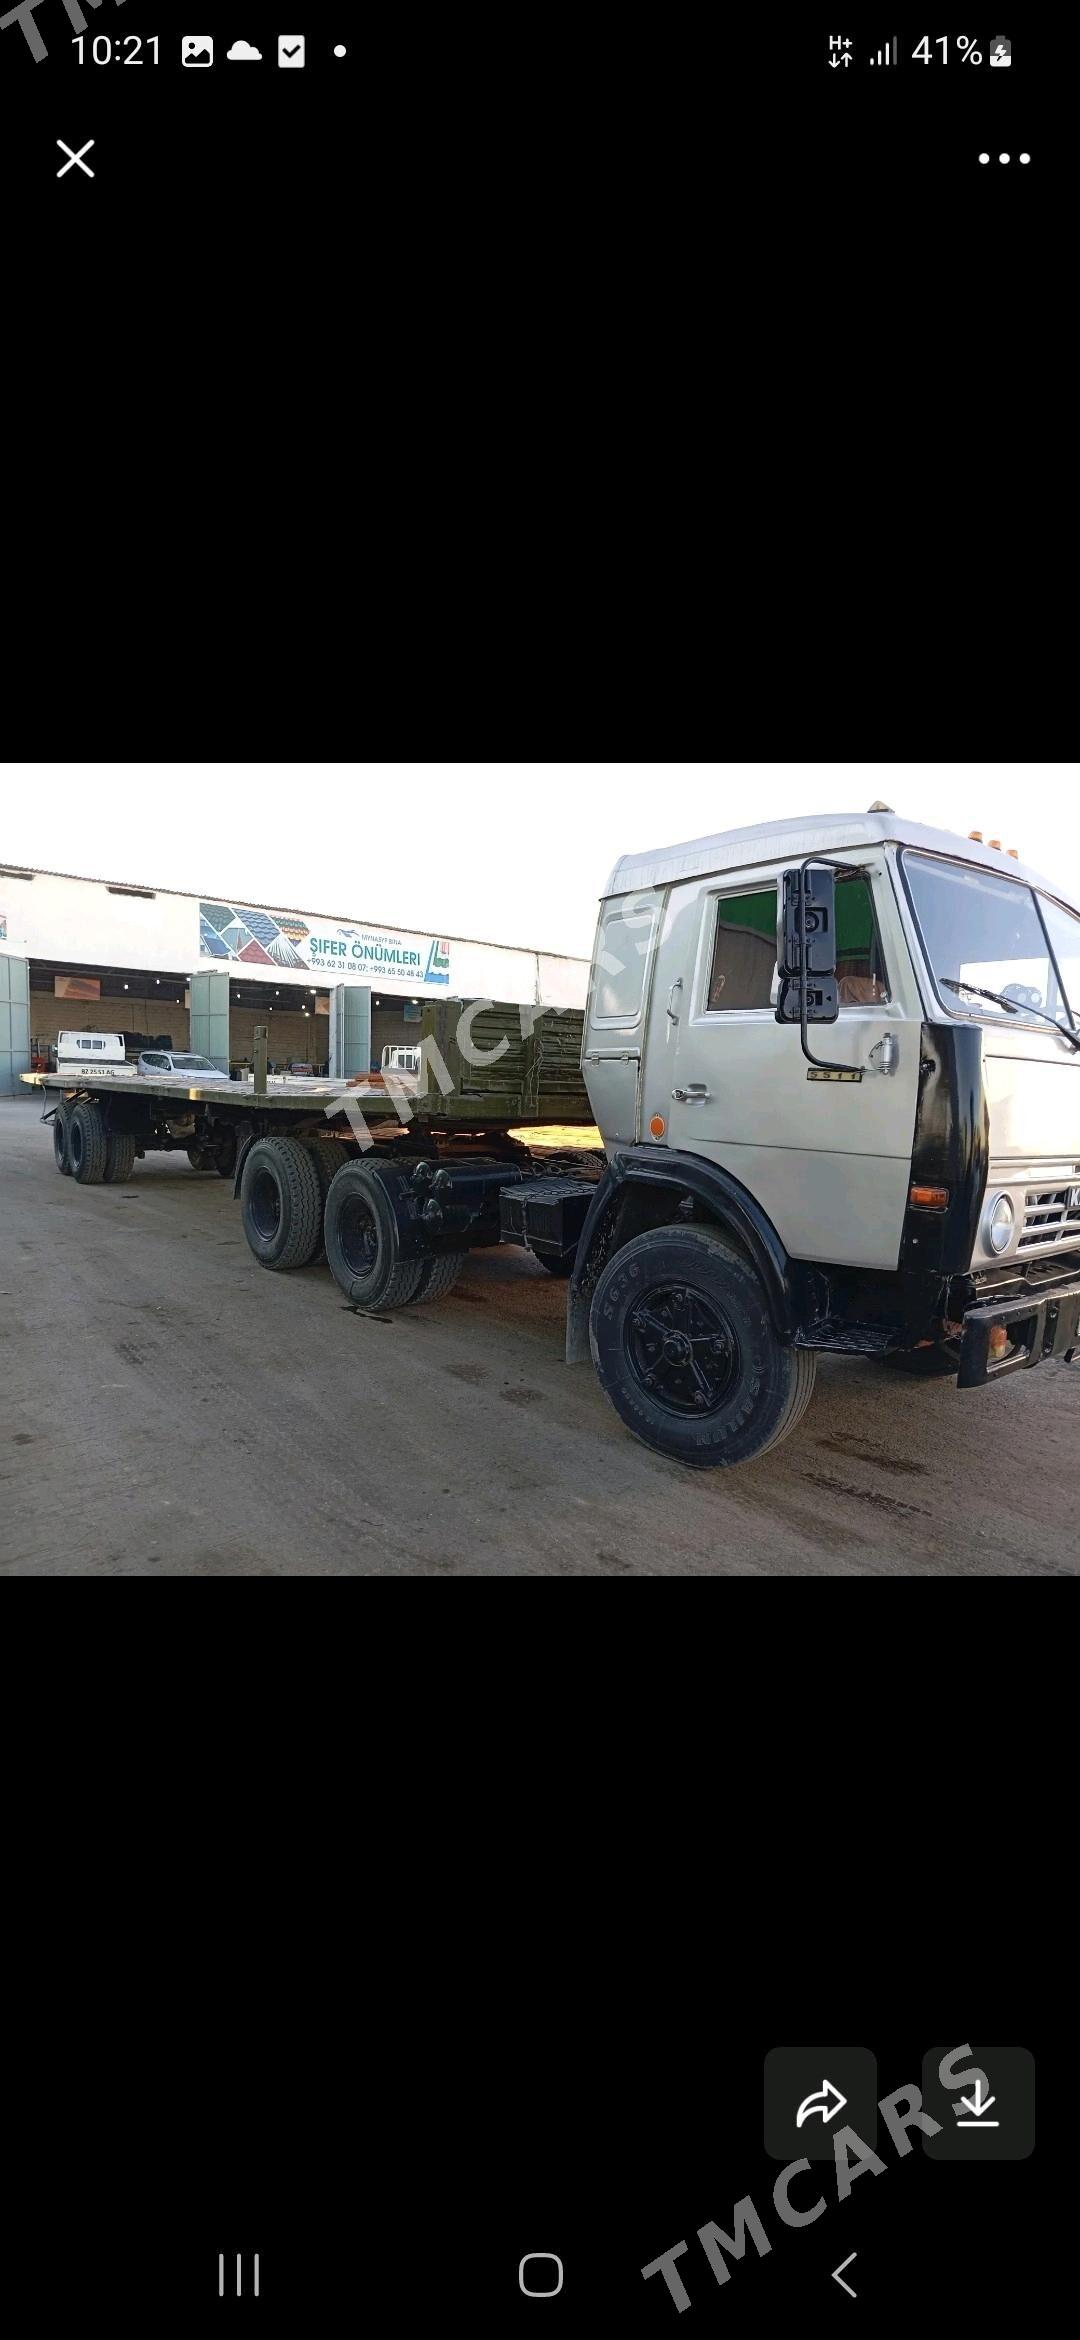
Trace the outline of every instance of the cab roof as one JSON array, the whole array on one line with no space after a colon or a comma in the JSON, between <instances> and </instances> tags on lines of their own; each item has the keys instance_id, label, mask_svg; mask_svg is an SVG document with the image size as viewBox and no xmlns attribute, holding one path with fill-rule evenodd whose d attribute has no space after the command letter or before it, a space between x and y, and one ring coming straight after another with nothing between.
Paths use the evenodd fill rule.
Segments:
<instances>
[{"instance_id":1,"label":"cab roof","mask_svg":"<svg viewBox=\"0 0 1080 2340\"><path fill-rule=\"evenodd\" d=\"M892 843L975 864L997 874L1016 877L1078 910L1080 898L1060 882L1046 877L999 850L908 820L894 811L806 815L734 829L655 850L622 856L616 863L602 898L647 892L686 880L777 862L794 864L814 853L835 854Z\"/></svg>"}]
</instances>

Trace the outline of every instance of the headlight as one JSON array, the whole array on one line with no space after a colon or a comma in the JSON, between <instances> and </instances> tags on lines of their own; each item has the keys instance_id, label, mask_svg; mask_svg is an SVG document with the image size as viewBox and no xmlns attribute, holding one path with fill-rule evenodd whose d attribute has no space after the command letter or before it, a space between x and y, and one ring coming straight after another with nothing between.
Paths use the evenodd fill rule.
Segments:
<instances>
[{"instance_id":1,"label":"headlight","mask_svg":"<svg viewBox=\"0 0 1080 2340\"><path fill-rule=\"evenodd\" d=\"M1014 1211L1012 1202L1008 1194L998 1194L985 1211L983 1224L984 1236L988 1246L994 1254L1003 1254L1007 1249L1012 1237L1014 1222Z\"/></svg>"}]
</instances>

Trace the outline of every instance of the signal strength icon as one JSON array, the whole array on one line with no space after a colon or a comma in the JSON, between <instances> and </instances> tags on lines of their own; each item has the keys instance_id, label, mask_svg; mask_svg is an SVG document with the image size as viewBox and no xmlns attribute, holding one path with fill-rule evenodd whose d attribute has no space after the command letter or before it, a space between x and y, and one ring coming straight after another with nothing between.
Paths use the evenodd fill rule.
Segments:
<instances>
[{"instance_id":1,"label":"signal strength icon","mask_svg":"<svg viewBox=\"0 0 1080 2340\"><path fill-rule=\"evenodd\" d=\"M897 48L898 44L895 35L890 46L887 42L883 49L879 48L876 56L870 56L869 61L871 66L876 65L880 67L897 66L898 62Z\"/></svg>"}]
</instances>

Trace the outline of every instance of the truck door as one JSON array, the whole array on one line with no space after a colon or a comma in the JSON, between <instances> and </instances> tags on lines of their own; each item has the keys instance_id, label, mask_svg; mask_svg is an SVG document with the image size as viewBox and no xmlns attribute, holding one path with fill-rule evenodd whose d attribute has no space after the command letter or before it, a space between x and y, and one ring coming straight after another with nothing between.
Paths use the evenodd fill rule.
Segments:
<instances>
[{"instance_id":1,"label":"truck door","mask_svg":"<svg viewBox=\"0 0 1080 2340\"><path fill-rule=\"evenodd\" d=\"M658 990L678 959L683 981L666 1056L672 1094L654 1102L647 1077L642 1107L646 1123L656 1109L668 1115L667 1145L707 1155L738 1179L766 1211L791 1256L883 1269L896 1269L908 1192L919 1072L921 1008L885 859L836 885L839 1017L835 1025L810 1027L812 1052L862 1071L858 1083L816 1078L801 1049L798 1028L775 1022L778 873L696 881L674 890L658 975Z\"/></svg>"},{"instance_id":2,"label":"truck door","mask_svg":"<svg viewBox=\"0 0 1080 2340\"><path fill-rule=\"evenodd\" d=\"M640 1135L641 1064L664 895L658 892L609 899L602 907L592 967L583 1043L582 1069L594 1116L606 1143L633 1143Z\"/></svg>"}]
</instances>

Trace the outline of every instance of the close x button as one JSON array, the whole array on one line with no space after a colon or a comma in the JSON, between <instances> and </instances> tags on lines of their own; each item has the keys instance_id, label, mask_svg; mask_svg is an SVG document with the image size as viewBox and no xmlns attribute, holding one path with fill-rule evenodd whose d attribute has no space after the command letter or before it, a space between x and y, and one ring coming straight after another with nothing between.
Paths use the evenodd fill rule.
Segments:
<instances>
[{"instance_id":1,"label":"close x button","mask_svg":"<svg viewBox=\"0 0 1080 2340\"><path fill-rule=\"evenodd\" d=\"M55 144L68 158L56 171L57 180L62 178L75 169L92 180L96 173L84 159L97 142L93 139L88 140L77 151L58 137Z\"/></svg>"},{"instance_id":2,"label":"close x button","mask_svg":"<svg viewBox=\"0 0 1080 2340\"><path fill-rule=\"evenodd\" d=\"M850 2126L867 2146L875 2147L877 2130L877 2062L873 2052L859 2046L778 2047L767 2053L764 2069L764 2138L766 2153L784 2163L805 2157L810 2160L832 2160L834 2134Z\"/></svg>"}]
</instances>

